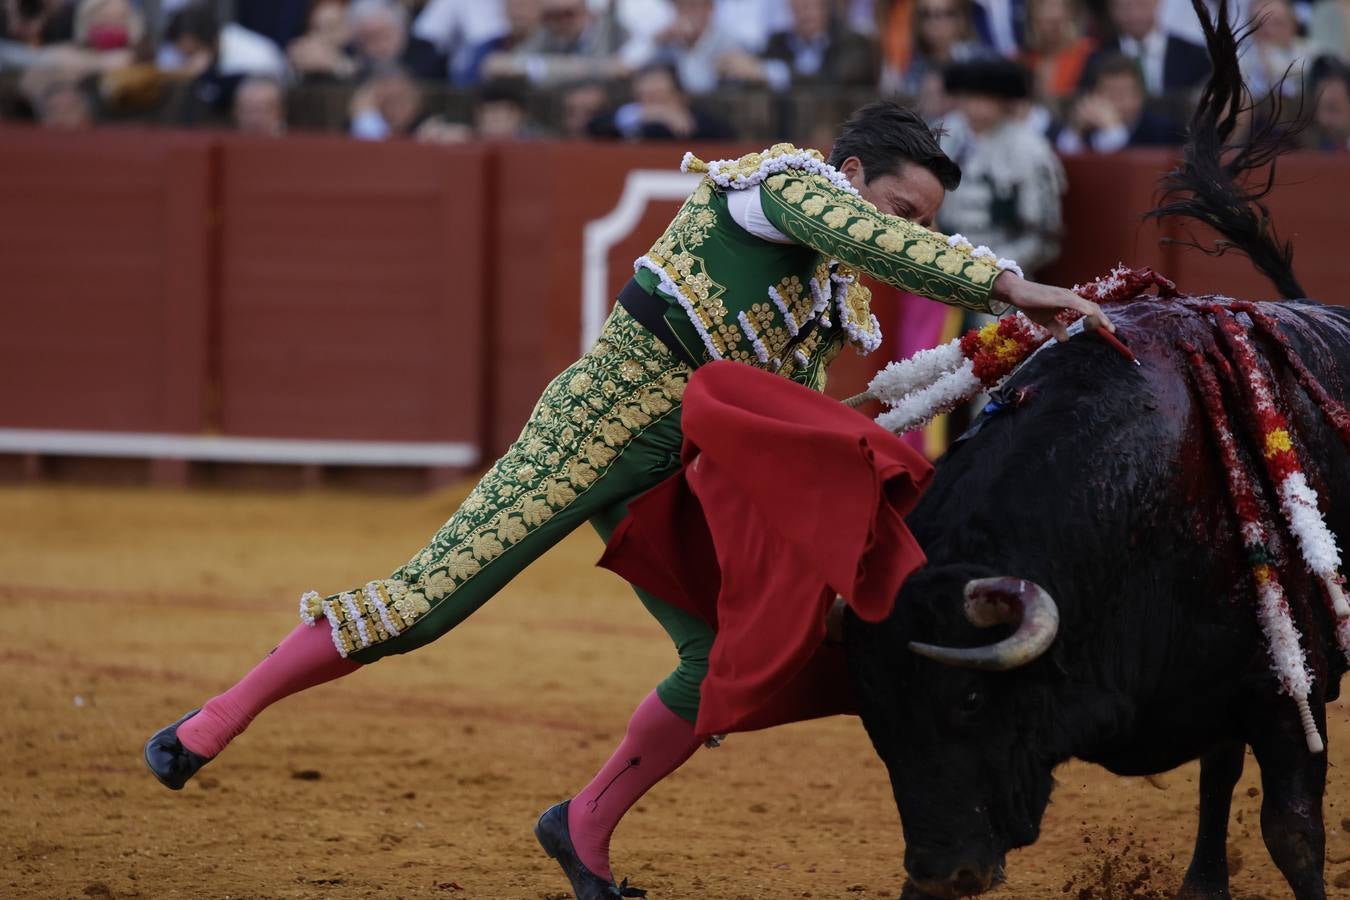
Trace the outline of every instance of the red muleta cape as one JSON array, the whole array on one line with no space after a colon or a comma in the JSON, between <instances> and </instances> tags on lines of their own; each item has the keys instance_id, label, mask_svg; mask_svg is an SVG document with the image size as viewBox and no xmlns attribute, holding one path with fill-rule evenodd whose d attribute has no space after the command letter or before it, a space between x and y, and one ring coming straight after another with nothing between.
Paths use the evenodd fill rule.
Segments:
<instances>
[{"instance_id":1,"label":"red muleta cape","mask_svg":"<svg viewBox=\"0 0 1350 900\"><path fill-rule=\"evenodd\" d=\"M717 631L702 692L696 731L701 736L756 729L828 715L854 712L842 647L824 645L826 614L839 594L864 621L881 621L890 613L902 582L926 560L903 521L932 475L931 465L897 437L841 403L788 380L739 363L718 360L697 369L684 392L682 469L631 503L629 515L614 532L599 565L710 623Z\"/></svg>"}]
</instances>

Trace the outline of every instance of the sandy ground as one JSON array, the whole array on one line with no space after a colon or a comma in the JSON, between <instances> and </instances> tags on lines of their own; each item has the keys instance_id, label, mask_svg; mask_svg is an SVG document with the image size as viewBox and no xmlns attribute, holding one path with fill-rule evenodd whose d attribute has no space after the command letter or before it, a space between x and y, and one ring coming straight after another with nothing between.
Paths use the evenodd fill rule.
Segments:
<instances>
[{"instance_id":1,"label":"sandy ground","mask_svg":"<svg viewBox=\"0 0 1350 900\"><path fill-rule=\"evenodd\" d=\"M567 898L566 883L529 832L537 813L583 784L621 735L628 713L673 663L665 637L617 579L592 567L600 542L587 532L569 538L456 633L412 655L390 660L275 706L179 794L164 790L143 768L140 745L153 730L227 686L296 624L296 598L304 589L337 590L386 574L420 546L454 507L455 492L415 499L332 493L273 494L30 487L0 490L0 722L0 897L345 898L372 897ZM885 774L856 719L837 719L735 737L717 751L704 751L642 802L619 830L614 849L618 871L662 898L896 897L902 882L900 833ZM1075 763L1064 767L1040 843L1009 858L1010 883L994 897L1146 898L1171 896L1187 863L1194 820L1196 768L1168 774L1165 790ZM1255 765L1250 765L1236 797L1231 849L1238 900L1289 896L1260 843ZM1327 872L1332 896L1350 897L1350 804L1342 801L1350 724L1340 706L1331 715Z\"/></svg>"}]
</instances>

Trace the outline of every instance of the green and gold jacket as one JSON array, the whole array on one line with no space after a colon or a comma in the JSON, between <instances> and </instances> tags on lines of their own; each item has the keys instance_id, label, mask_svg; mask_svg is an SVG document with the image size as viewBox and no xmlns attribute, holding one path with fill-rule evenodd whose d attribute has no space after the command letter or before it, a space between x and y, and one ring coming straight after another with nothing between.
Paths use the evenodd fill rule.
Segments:
<instances>
[{"instance_id":1,"label":"green and gold jacket","mask_svg":"<svg viewBox=\"0 0 1350 900\"><path fill-rule=\"evenodd\" d=\"M846 342L867 354L881 343L880 325L870 309L871 293L857 281L859 271L904 290L950 304L1000 315L1007 307L988 296L999 270L1016 266L983 248L974 248L959 235L948 238L901 218L884 214L857 194L845 177L824 162L820 154L781 143L764 152L707 164L687 153L682 170L707 173L656 244L634 264L638 283L670 304L666 317L684 348L697 360L733 359L783 374L816 388L823 386L825 368ZM729 209L729 192L757 188L764 218L791 243L779 243L756 236L736 222Z\"/></svg>"}]
</instances>

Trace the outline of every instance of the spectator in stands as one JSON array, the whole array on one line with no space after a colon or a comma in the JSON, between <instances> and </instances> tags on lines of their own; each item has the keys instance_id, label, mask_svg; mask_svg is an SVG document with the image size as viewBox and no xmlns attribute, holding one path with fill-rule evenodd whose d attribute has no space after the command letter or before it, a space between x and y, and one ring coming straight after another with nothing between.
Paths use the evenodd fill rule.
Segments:
<instances>
[{"instance_id":1,"label":"spectator in stands","mask_svg":"<svg viewBox=\"0 0 1350 900\"><path fill-rule=\"evenodd\" d=\"M734 45L755 54L762 52L773 34L791 29L794 22L789 0L713 0L712 30ZM646 43L655 45L657 38L673 24L678 13L679 0L591 0L592 8L610 2L617 21L630 35L629 45L625 46L623 62L630 68L637 68L653 59L650 52L642 52ZM876 28L872 23L876 16L874 0L830 0L843 21L848 22L850 28L870 35ZM856 22L866 22L868 27L858 28Z\"/></svg>"},{"instance_id":2,"label":"spectator in stands","mask_svg":"<svg viewBox=\"0 0 1350 900\"><path fill-rule=\"evenodd\" d=\"M393 0L355 0L348 9L348 22L351 32L351 43L358 69L361 73L366 74L391 66L399 66L416 78L431 80L443 80L446 76L446 58L428 42L409 34L406 8Z\"/></svg>"},{"instance_id":3,"label":"spectator in stands","mask_svg":"<svg viewBox=\"0 0 1350 900\"><path fill-rule=\"evenodd\" d=\"M1081 80L1086 62L1096 48L1096 42L1084 34L1083 12L1077 0L1028 0L1027 7L1026 51L1020 59L1034 73L1036 97L1042 100L1058 100L1074 93Z\"/></svg>"},{"instance_id":4,"label":"spectator in stands","mask_svg":"<svg viewBox=\"0 0 1350 900\"><path fill-rule=\"evenodd\" d=\"M235 127L239 133L259 136L276 137L283 136L286 130L284 87L281 82L271 78L253 76L243 80L235 91L232 110Z\"/></svg>"},{"instance_id":5,"label":"spectator in stands","mask_svg":"<svg viewBox=\"0 0 1350 900\"><path fill-rule=\"evenodd\" d=\"M129 0L80 0L76 8L74 23L74 41L76 45L91 51L100 52L127 50L139 41L144 31L144 21L139 12Z\"/></svg>"},{"instance_id":6,"label":"spectator in stands","mask_svg":"<svg viewBox=\"0 0 1350 900\"><path fill-rule=\"evenodd\" d=\"M416 83L407 71L395 66L373 72L353 94L350 105L351 135L361 140L383 140L399 137L410 137L423 119L423 99Z\"/></svg>"},{"instance_id":7,"label":"spectator in stands","mask_svg":"<svg viewBox=\"0 0 1350 900\"><path fill-rule=\"evenodd\" d=\"M914 0L881 0L878 10L879 26L879 43L882 60L882 66L880 86L884 93L897 93L904 73L909 70L914 52Z\"/></svg>"},{"instance_id":8,"label":"spectator in stands","mask_svg":"<svg viewBox=\"0 0 1350 900\"><path fill-rule=\"evenodd\" d=\"M717 0L713 28L725 33L738 44L757 54L765 48L771 35L788 30L793 26L792 13L787 0Z\"/></svg>"},{"instance_id":9,"label":"spectator in stands","mask_svg":"<svg viewBox=\"0 0 1350 900\"><path fill-rule=\"evenodd\" d=\"M75 80L59 79L46 84L42 89L42 93L34 98L33 107L38 120L44 127L62 130L78 130L91 127L94 123L93 104L89 95Z\"/></svg>"},{"instance_id":10,"label":"spectator in stands","mask_svg":"<svg viewBox=\"0 0 1350 900\"><path fill-rule=\"evenodd\" d=\"M156 70L142 59L143 18L128 0L81 0L75 7L71 42L41 47L27 59L18 61L20 69L26 67L21 92L38 119L44 118L40 108L45 104L74 113L80 123L88 120L76 112L87 106L96 92L103 110L117 113L134 111L157 102L161 95L161 79ZM92 93L81 98L68 90L70 83L77 83ZM57 120L70 121L72 117L61 115Z\"/></svg>"},{"instance_id":11,"label":"spectator in stands","mask_svg":"<svg viewBox=\"0 0 1350 900\"><path fill-rule=\"evenodd\" d=\"M835 14L848 30L872 39L876 38L878 30L878 0L834 0Z\"/></svg>"},{"instance_id":12,"label":"spectator in stands","mask_svg":"<svg viewBox=\"0 0 1350 900\"><path fill-rule=\"evenodd\" d=\"M1031 74L1012 60L993 59L956 64L945 70L945 91L954 99L957 110L944 121L946 132L939 140L945 153L962 168L961 186L947 195L936 220L941 231L962 234L973 243L987 245L1000 256L1017 259L1029 275L1058 257L1062 232L1061 197L1067 187L1063 168L1047 140L1024 119L1031 92Z\"/></svg>"},{"instance_id":13,"label":"spectator in stands","mask_svg":"<svg viewBox=\"0 0 1350 900\"><path fill-rule=\"evenodd\" d=\"M519 71L500 69L489 72L481 71L481 60L474 60L476 49L515 29L504 0L428 0L413 25L413 35L429 41L451 60L451 80L458 85L471 81L469 70L479 64L478 78L521 75ZM670 0L592 0L587 5L586 16L598 29L613 46L604 52L620 54L624 70L636 68L650 57L647 47L653 37L667 26L673 17ZM588 77L596 73L575 72L549 75L551 81ZM719 0L723 3L780 3L784 0Z\"/></svg>"},{"instance_id":14,"label":"spectator in stands","mask_svg":"<svg viewBox=\"0 0 1350 900\"><path fill-rule=\"evenodd\" d=\"M716 27L715 0L674 0L674 17L670 25L656 36L651 56L652 61L676 66L683 86L690 93L696 95L711 93L718 85L721 77L722 58L728 54L749 55L750 50L732 31Z\"/></svg>"},{"instance_id":15,"label":"spectator in stands","mask_svg":"<svg viewBox=\"0 0 1350 900\"><path fill-rule=\"evenodd\" d=\"M1160 30L1194 44L1204 45L1204 35L1191 0L1161 0L1158 21ZM1228 7L1232 22L1241 23L1248 21L1249 0L1223 0ZM1202 0L1212 16L1217 16L1220 0ZM1312 0L1298 0L1299 5L1311 6Z\"/></svg>"},{"instance_id":16,"label":"spectator in stands","mask_svg":"<svg viewBox=\"0 0 1350 900\"><path fill-rule=\"evenodd\" d=\"M448 72L453 82L460 79L473 49L509 30L502 0L428 0L417 14L412 26L412 36L428 42L449 61Z\"/></svg>"},{"instance_id":17,"label":"spectator in stands","mask_svg":"<svg viewBox=\"0 0 1350 900\"><path fill-rule=\"evenodd\" d=\"M1164 31L1159 22L1159 0L1108 0L1108 14L1114 33L1088 62L1086 70L1089 76L1097 64L1109 54L1122 54L1131 59L1141 72L1147 96L1158 96L1197 87L1208 77L1210 65L1206 48Z\"/></svg>"},{"instance_id":18,"label":"spectator in stands","mask_svg":"<svg viewBox=\"0 0 1350 900\"><path fill-rule=\"evenodd\" d=\"M1350 60L1350 8L1350 0L1322 0L1313 5L1308 26L1308 35L1314 47L1314 53L1319 56L1328 56L1344 61Z\"/></svg>"},{"instance_id":19,"label":"spectator in stands","mask_svg":"<svg viewBox=\"0 0 1350 900\"><path fill-rule=\"evenodd\" d=\"M284 48L306 31L312 14L313 0L232 0L233 10L233 21L255 33L266 37L279 47Z\"/></svg>"},{"instance_id":20,"label":"spectator in stands","mask_svg":"<svg viewBox=\"0 0 1350 900\"><path fill-rule=\"evenodd\" d=\"M618 108L612 115L593 120L590 131L596 137L616 137L631 140L726 140L735 137L731 128L724 120L692 106L679 84L677 71L671 66L658 63L643 67L632 79L633 101Z\"/></svg>"},{"instance_id":21,"label":"spectator in stands","mask_svg":"<svg viewBox=\"0 0 1350 900\"><path fill-rule=\"evenodd\" d=\"M1127 147L1179 145L1184 137L1183 127L1173 119L1147 109L1143 78L1135 61L1121 54L1115 53L1102 56L1090 70L1084 90L1072 106L1067 121L1054 137L1057 150L1067 154L1084 152L1111 153Z\"/></svg>"},{"instance_id":22,"label":"spectator in stands","mask_svg":"<svg viewBox=\"0 0 1350 900\"><path fill-rule=\"evenodd\" d=\"M768 77L769 85L786 87L788 83L842 86L872 86L878 82L880 61L876 46L872 41L848 29L843 20L832 13L829 0L790 0L794 23L792 28L772 34L764 53L765 64L770 70ZM774 75L775 62L780 74Z\"/></svg>"},{"instance_id":23,"label":"spectator in stands","mask_svg":"<svg viewBox=\"0 0 1350 900\"><path fill-rule=\"evenodd\" d=\"M1029 0L972 0L971 9L975 37L983 45L991 48L998 54L1008 58L1016 58L1026 45L1026 28L1029 16L1028 10Z\"/></svg>"},{"instance_id":24,"label":"spectator in stands","mask_svg":"<svg viewBox=\"0 0 1350 900\"><path fill-rule=\"evenodd\" d=\"M539 26L541 13L540 0L505 0L504 5L506 28L504 32L476 45L469 50L463 62L452 67L451 77L456 86L467 87L481 83L483 66L488 57L498 53L510 53L520 48Z\"/></svg>"},{"instance_id":25,"label":"spectator in stands","mask_svg":"<svg viewBox=\"0 0 1350 900\"><path fill-rule=\"evenodd\" d=\"M1255 30L1241 49L1239 60L1244 80L1253 96L1261 97L1282 83L1282 94L1287 97L1300 95L1302 89L1305 65L1311 61L1313 50L1311 43L1298 35L1299 26L1290 0L1254 0L1250 8Z\"/></svg>"},{"instance_id":26,"label":"spectator in stands","mask_svg":"<svg viewBox=\"0 0 1350 900\"><path fill-rule=\"evenodd\" d=\"M357 76L357 63L346 49L352 37L347 18L347 5L345 0L317 0L311 8L305 33L293 40L287 48L287 56L294 71L305 81L322 80L344 81Z\"/></svg>"},{"instance_id":27,"label":"spectator in stands","mask_svg":"<svg viewBox=\"0 0 1350 900\"><path fill-rule=\"evenodd\" d=\"M908 55L909 63L906 69L884 67L881 78L882 92L916 96L926 89L930 92L941 83L941 72L950 64L990 58L993 52L973 39L973 28L968 0L914 0L912 7L911 31L913 43Z\"/></svg>"},{"instance_id":28,"label":"spectator in stands","mask_svg":"<svg viewBox=\"0 0 1350 900\"><path fill-rule=\"evenodd\" d=\"M530 37L512 52L491 54L482 65L483 78L525 77L535 84L553 85L566 81L597 77L612 77L622 74L624 67L616 55L627 37L612 15L598 16L592 13L585 0L541 0L540 25Z\"/></svg>"},{"instance_id":29,"label":"spectator in stands","mask_svg":"<svg viewBox=\"0 0 1350 900\"><path fill-rule=\"evenodd\" d=\"M1304 135L1306 147L1327 152L1345 152L1350 149L1350 71L1340 62L1318 67L1322 70L1310 90L1310 95L1314 98L1313 121Z\"/></svg>"},{"instance_id":30,"label":"spectator in stands","mask_svg":"<svg viewBox=\"0 0 1350 900\"><path fill-rule=\"evenodd\" d=\"M932 70L925 73L918 87L918 92L913 99L914 109L934 129L940 128L942 120L955 109L954 100L945 93L943 73L941 70Z\"/></svg>"},{"instance_id":31,"label":"spectator in stands","mask_svg":"<svg viewBox=\"0 0 1350 900\"><path fill-rule=\"evenodd\" d=\"M20 68L32 66L46 69L49 80L77 80L86 76L111 72L132 65L136 60L134 47L144 34L144 19L128 0L80 0L74 9L70 42L48 45L34 53L12 57ZM42 40L37 19L28 19L19 29L31 39ZM30 7L15 6L16 13L34 12Z\"/></svg>"},{"instance_id":32,"label":"spectator in stands","mask_svg":"<svg viewBox=\"0 0 1350 900\"><path fill-rule=\"evenodd\" d=\"M603 114L610 104L610 98L604 83L597 81L582 81L563 88L561 97L562 113L562 135L567 138L578 139L589 138L594 136L590 127L592 122Z\"/></svg>"},{"instance_id":33,"label":"spectator in stands","mask_svg":"<svg viewBox=\"0 0 1350 900\"><path fill-rule=\"evenodd\" d=\"M617 52L617 59L625 71L635 71L655 59L655 50L660 38L677 20L679 0L591 0L590 4L593 10L607 10L601 14L609 15L626 37ZM737 38L732 34L725 34L727 40L735 42ZM787 0L769 0L769 2L781 4Z\"/></svg>"},{"instance_id":34,"label":"spectator in stands","mask_svg":"<svg viewBox=\"0 0 1350 900\"><path fill-rule=\"evenodd\" d=\"M530 125L525 100L528 84L517 80L503 80L484 83L477 95L474 112L474 136L483 140L521 140L537 137L537 131Z\"/></svg>"},{"instance_id":35,"label":"spectator in stands","mask_svg":"<svg viewBox=\"0 0 1350 900\"><path fill-rule=\"evenodd\" d=\"M27 47L37 47L72 42L74 37L75 0L4 0L0 5L0 42L10 42Z\"/></svg>"},{"instance_id":36,"label":"spectator in stands","mask_svg":"<svg viewBox=\"0 0 1350 900\"><path fill-rule=\"evenodd\" d=\"M794 23L791 29L772 34L760 59L744 51L729 51L721 55L719 64L723 77L731 81L753 84L764 84L778 92L805 85L866 86L877 84L879 61L875 45L866 38L847 30L832 13L829 0L790 0Z\"/></svg>"},{"instance_id":37,"label":"spectator in stands","mask_svg":"<svg viewBox=\"0 0 1350 900\"><path fill-rule=\"evenodd\" d=\"M157 62L162 71L186 78L214 77L225 80L254 76L281 78L286 74L286 60L279 48L268 39L232 22L220 23L213 1L197 0L184 6L173 15L165 32L165 43L159 49Z\"/></svg>"},{"instance_id":38,"label":"spectator in stands","mask_svg":"<svg viewBox=\"0 0 1350 900\"><path fill-rule=\"evenodd\" d=\"M250 76L283 78L286 70L284 55L271 41L234 23L220 24L213 4L207 0L198 0L179 9L170 20L165 33L165 42L158 50L157 65L169 78L188 82L188 89L176 116L182 124L224 123L228 120L236 88L243 79Z\"/></svg>"},{"instance_id":39,"label":"spectator in stands","mask_svg":"<svg viewBox=\"0 0 1350 900\"><path fill-rule=\"evenodd\" d=\"M430 143L460 143L473 139L473 130L468 124L447 121L444 117L428 113L424 107L424 98L418 85L409 72L395 65L372 73L353 94L349 108L350 119L349 134L360 140L379 141L395 139L408 139Z\"/></svg>"}]
</instances>

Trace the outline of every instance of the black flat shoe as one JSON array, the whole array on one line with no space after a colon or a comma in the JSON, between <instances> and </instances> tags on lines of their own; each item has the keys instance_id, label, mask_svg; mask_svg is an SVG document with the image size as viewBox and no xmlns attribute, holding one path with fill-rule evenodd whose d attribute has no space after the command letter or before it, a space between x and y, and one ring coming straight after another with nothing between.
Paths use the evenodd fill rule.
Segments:
<instances>
[{"instance_id":1,"label":"black flat shoe","mask_svg":"<svg viewBox=\"0 0 1350 900\"><path fill-rule=\"evenodd\" d=\"M618 884L602 878L589 870L579 859L573 845L567 823L567 812L570 801L565 801L550 808L541 815L534 829L534 833L542 848L557 861L570 881L576 900L610 900L610 898L645 897L647 891L634 887L629 887L626 879Z\"/></svg>"},{"instance_id":2,"label":"black flat shoe","mask_svg":"<svg viewBox=\"0 0 1350 900\"><path fill-rule=\"evenodd\" d=\"M144 758L149 769L160 782L172 790L181 790L189 779L213 757L203 757L184 747L177 737L178 727L201 710L194 709L173 723L156 732L146 743L144 749Z\"/></svg>"}]
</instances>

